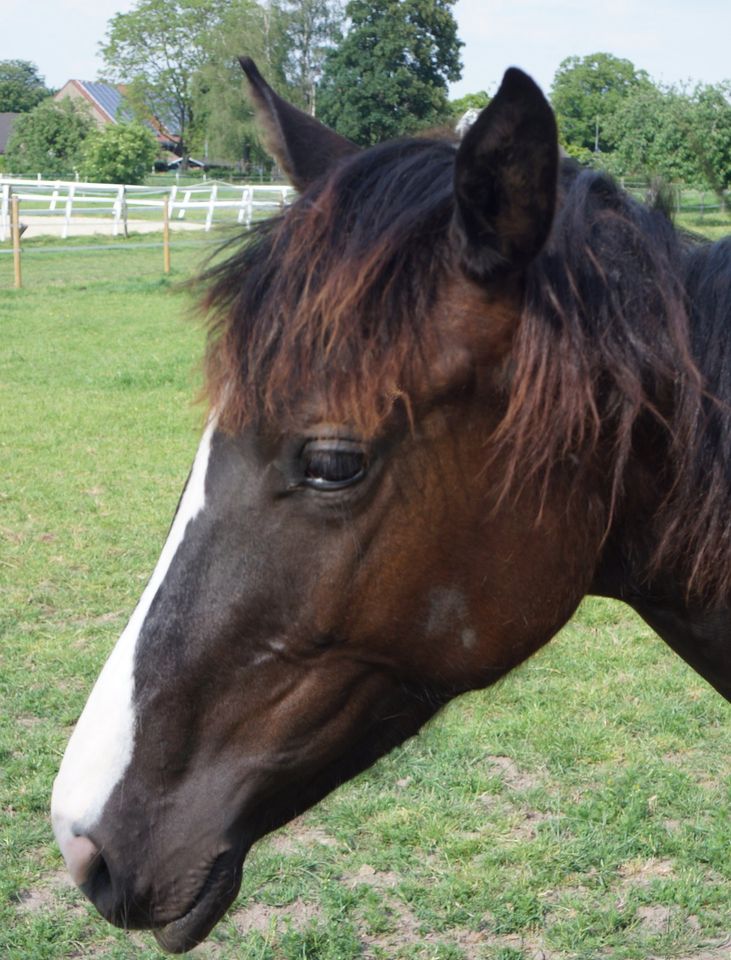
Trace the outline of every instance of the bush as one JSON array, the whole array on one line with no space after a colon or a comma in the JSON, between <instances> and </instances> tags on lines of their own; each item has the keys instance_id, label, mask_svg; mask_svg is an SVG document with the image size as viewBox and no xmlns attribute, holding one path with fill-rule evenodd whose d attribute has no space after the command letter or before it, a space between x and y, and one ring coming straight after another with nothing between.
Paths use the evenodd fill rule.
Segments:
<instances>
[{"instance_id":1,"label":"bush","mask_svg":"<svg viewBox=\"0 0 731 960\"><path fill-rule=\"evenodd\" d=\"M22 176L34 176L39 173L46 179L71 179L77 171L84 142L91 133L94 123L86 111L68 98L59 102L51 100L42 103L17 119L7 146L6 163L8 170Z\"/></svg>"},{"instance_id":2,"label":"bush","mask_svg":"<svg viewBox=\"0 0 731 960\"><path fill-rule=\"evenodd\" d=\"M80 173L83 179L91 182L137 184L142 182L150 170L158 152L158 145L152 133L140 123L121 123L100 128L92 132L84 143L81 158Z\"/></svg>"}]
</instances>

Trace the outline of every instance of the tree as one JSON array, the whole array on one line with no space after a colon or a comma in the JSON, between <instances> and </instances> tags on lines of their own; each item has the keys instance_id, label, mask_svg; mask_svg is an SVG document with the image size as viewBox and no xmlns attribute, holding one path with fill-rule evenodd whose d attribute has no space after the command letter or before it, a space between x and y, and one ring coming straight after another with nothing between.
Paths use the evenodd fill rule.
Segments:
<instances>
[{"instance_id":1,"label":"tree","mask_svg":"<svg viewBox=\"0 0 731 960\"><path fill-rule=\"evenodd\" d=\"M690 91L672 87L658 88L648 85L628 96L608 121L608 130L616 145L609 164L614 173L705 185L716 193L722 206L728 205L723 191L731 187L731 86L727 83L714 86L700 85Z\"/></svg>"},{"instance_id":2,"label":"tree","mask_svg":"<svg viewBox=\"0 0 731 960\"><path fill-rule=\"evenodd\" d=\"M208 60L195 75L192 89L195 117L191 148L216 160L237 163L247 170L271 168L272 162L260 145L258 133L247 94L245 79L237 58L242 52L255 59L266 76L278 87L285 88L284 65L286 43L281 12L275 2L257 3L252 0L239 0L230 9L221 26L210 35L207 41L209 53Z\"/></svg>"},{"instance_id":3,"label":"tree","mask_svg":"<svg viewBox=\"0 0 731 960\"><path fill-rule=\"evenodd\" d=\"M450 101L449 106L450 114L455 118L461 118L468 110L481 110L489 104L491 97L486 91L479 91L475 93L469 93L459 98Z\"/></svg>"},{"instance_id":4,"label":"tree","mask_svg":"<svg viewBox=\"0 0 731 960\"><path fill-rule=\"evenodd\" d=\"M696 158L701 178L716 194L723 208L728 210L729 200L724 191L731 189L731 80L717 85L698 85L690 96L691 110L686 112L686 118L683 125Z\"/></svg>"},{"instance_id":5,"label":"tree","mask_svg":"<svg viewBox=\"0 0 731 960\"><path fill-rule=\"evenodd\" d=\"M30 111L52 93L45 85L44 78L39 75L37 66L29 61L15 59L0 61L0 112L12 112L25 113Z\"/></svg>"},{"instance_id":6,"label":"tree","mask_svg":"<svg viewBox=\"0 0 731 960\"><path fill-rule=\"evenodd\" d=\"M283 65L292 100L314 115L316 108L316 90L327 52L342 39L342 29L344 17L342 4L334 0L279 0L279 14L282 20L282 34L287 40Z\"/></svg>"},{"instance_id":7,"label":"tree","mask_svg":"<svg viewBox=\"0 0 731 960\"><path fill-rule=\"evenodd\" d=\"M639 176L648 179L658 177L668 181L693 182L696 172L693 157L684 133L676 122L676 117L683 108L676 100L676 92L649 85L627 97L612 116L607 119L607 131L616 147L605 163L614 174L626 176Z\"/></svg>"},{"instance_id":8,"label":"tree","mask_svg":"<svg viewBox=\"0 0 731 960\"><path fill-rule=\"evenodd\" d=\"M282 90L289 100L305 109L313 110L315 101L315 87L325 53L339 35L342 13L341 5L335 0L270 0L260 3L249 0L239 0L210 37L208 62L196 73L193 90L195 121L192 145L218 160L235 161L247 169L270 169L273 163L261 146L237 57L243 53L253 57L270 82Z\"/></svg>"},{"instance_id":9,"label":"tree","mask_svg":"<svg viewBox=\"0 0 731 960\"><path fill-rule=\"evenodd\" d=\"M154 136L148 128L138 123L120 123L98 128L90 133L83 143L80 160L80 174L83 180L104 183L131 184L142 183L158 153L158 146Z\"/></svg>"},{"instance_id":10,"label":"tree","mask_svg":"<svg viewBox=\"0 0 731 960\"><path fill-rule=\"evenodd\" d=\"M614 145L607 122L628 94L651 84L645 71L638 71L630 61L605 53L596 53L582 58L573 56L562 61L555 75L550 96L556 114L562 141L569 148L595 152L605 152L612 149Z\"/></svg>"},{"instance_id":11,"label":"tree","mask_svg":"<svg viewBox=\"0 0 731 960\"><path fill-rule=\"evenodd\" d=\"M116 14L110 22L102 52L107 80L128 84L127 97L140 120L153 116L179 137L182 157L188 156L188 139L195 121L194 77L209 61L211 38L219 28L232 6L227 0L140 0L131 12Z\"/></svg>"},{"instance_id":12,"label":"tree","mask_svg":"<svg viewBox=\"0 0 731 960\"><path fill-rule=\"evenodd\" d=\"M454 0L352 0L345 7L350 28L343 42L326 57L319 93L319 115L328 124L357 143L367 145L445 120L450 115L446 84L461 77L460 42L452 10Z\"/></svg>"},{"instance_id":13,"label":"tree","mask_svg":"<svg viewBox=\"0 0 731 960\"><path fill-rule=\"evenodd\" d=\"M79 166L83 143L94 127L94 122L84 108L68 98L58 102L48 100L41 103L30 112L18 118L7 146L6 161L8 170L16 174L33 176L39 173L47 179L67 179L73 177Z\"/></svg>"}]
</instances>

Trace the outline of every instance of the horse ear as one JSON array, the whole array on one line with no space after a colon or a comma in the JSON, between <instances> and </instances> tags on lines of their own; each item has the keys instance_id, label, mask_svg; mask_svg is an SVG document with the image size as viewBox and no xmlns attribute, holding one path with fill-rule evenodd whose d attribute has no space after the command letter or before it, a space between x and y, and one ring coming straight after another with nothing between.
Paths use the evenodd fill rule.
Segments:
<instances>
[{"instance_id":1,"label":"horse ear","mask_svg":"<svg viewBox=\"0 0 731 960\"><path fill-rule=\"evenodd\" d=\"M556 199L558 168L558 145L556 124L552 110L537 85L522 71L511 67L505 74L498 93L466 133L458 150L455 163L455 208L453 231L465 271L474 279L484 282L498 275L520 271L537 255L548 237L553 217Z\"/></svg>"},{"instance_id":2,"label":"horse ear","mask_svg":"<svg viewBox=\"0 0 731 960\"><path fill-rule=\"evenodd\" d=\"M309 115L291 105L278 95L266 82L251 59L243 57L238 59L249 83L250 97L258 120L262 128L266 148L287 175L295 188L301 191L329 170L338 159L358 151L358 147Z\"/></svg>"}]
</instances>

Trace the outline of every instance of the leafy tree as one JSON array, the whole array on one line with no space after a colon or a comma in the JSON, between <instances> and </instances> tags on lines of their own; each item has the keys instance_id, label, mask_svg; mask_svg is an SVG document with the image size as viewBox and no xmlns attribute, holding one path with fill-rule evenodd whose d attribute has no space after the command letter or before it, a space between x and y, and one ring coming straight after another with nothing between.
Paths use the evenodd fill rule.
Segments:
<instances>
[{"instance_id":1,"label":"leafy tree","mask_svg":"<svg viewBox=\"0 0 731 960\"><path fill-rule=\"evenodd\" d=\"M209 39L209 59L196 74L194 84L195 123L191 146L216 160L235 162L248 171L272 169L272 161L260 145L258 132L246 92L246 86L237 58L243 52L255 59L267 79L282 91L288 99L307 110L314 109L315 87L326 51L340 35L343 7L335 0L270 0L260 3L249 0L238 0Z\"/></svg>"},{"instance_id":2,"label":"leafy tree","mask_svg":"<svg viewBox=\"0 0 731 960\"><path fill-rule=\"evenodd\" d=\"M342 30L344 17L342 4L335 0L280 0L278 10L281 18L282 34L287 39L283 67L290 91L291 98L314 116L316 105L316 87L321 74L327 52L342 39Z\"/></svg>"},{"instance_id":3,"label":"leafy tree","mask_svg":"<svg viewBox=\"0 0 731 960\"><path fill-rule=\"evenodd\" d=\"M240 0L232 4L219 29L207 38L208 59L195 76L192 90L194 103L195 121L191 142L193 152L207 155L217 161L236 162L248 170L255 168L271 168L272 162L259 144L259 139L246 91L246 84L237 57L244 53L254 58L269 80L279 87L286 87L284 65L286 43L281 12L275 3L257 3L252 0Z\"/></svg>"},{"instance_id":4,"label":"leafy tree","mask_svg":"<svg viewBox=\"0 0 731 960\"><path fill-rule=\"evenodd\" d=\"M676 123L676 117L683 109L675 92L648 85L628 96L607 121L608 135L616 145L612 156L605 161L612 173L620 175L640 176L644 178L659 177L665 180L690 182L694 180L696 170L692 154L683 131Z\"/></svg>"},{"instance_id":5,"label":"leafy tree","mask_svg":"<svg viewBox=\"0 0 731 960\"><path fill-rule=\"evenodd\" d=\"M129 12L116 14L109 23L106 39L101 51L105 64L105 75L109 80L128 84L127 97L141 120L153 116L180 137L180 149L184 157L188 155L188 139L195 120L194 77L209 61L212 38L233 6L226 0L138 0L136 7Z\"/></svg>"},{"instance_id":6,"label":"leafy tree","mask_svg":"<svg viewBox=\"0 0 731 960\"><path fill-rule=\"evenodd\" d=\"M717 85L698 85L690 96L691 109L686 112L684 127L687 131L688 139L696 158L701 178L716 194L723 208L728 210L729 198L723 193L731 188L731 80Z\"/></svg>"},{"instance_id":7,"label":"leafy tree","mask_svg":"<svg viewBox=\"0 0 731 960\"><path fill-rule=\"evenodd\" d=\"M568 148L582 148L586 151L605 152L614 148L614 143L606 120L616 112L623 100L632 93L652 83L644 71L638 71L629 60L619 58L607 53L595 53L585 57L572 56L562 61L555 75L550 96L557 118L562 140Z\"/></svg>"},{"instance_id":8,"label":"leafy tree","mask_svg":"<svg viewBox=\"0 0 731 960\"><path fill-rule=\"evenodd\" d=\"M469 93L459 98L449 101L449 108L452 117L459 118L465 114L468 110L481 110L489 104L491 98L486 91L479 91L475 93Z\"/></svg>"},{"instance_id":9,"label":"leafy tree","mask_svg":"<svg viewBox=\"0 0 731 960\"><path fill-rule=\"evenodd\" d=\"M616 146L609 165L613 172L704 185L715 191L722 205L728 205L723 191L731 187L731 85L727 83L715 86L701 85L690 91L669 87L664 89L647 86L628 96L608 122L608 128Z\"/></svg>"},{"instance_id":10,"label":"leafy tree","mask_svg":"<svg viewBox=\"0 0 731 960\"><path fill-rule=\"evenodd\" d=\"M14 59L0 61L0 112L14 112L25 113L30 111L52 93L45 85L44 78L39 75L37 66L28 61Z\"/></svg>"},{"instance_id":11,"label":"leafy tree","mask_svg":"<svg viewBox=\"0 0 731 960\"><path fill-rule=\"evenodd\" d=\"M133 184L142 183L158 152L158 145L151 131L140 123L118 123L93 130L85 140L82 147L80 162L80 174L83 180L102 183Z\"/></svg>"},{"instance_id":12,"label":"leafy tree","mask_svg":"<svg viewBox=\"0 0 731 960\"><path fill-rule=\"evenodd\" d=\"M452 10L454 0L352 0L345 6L350 28L343 42L326 57L320 90L318 112L324 121L355 142L366 145L444 120L450 113L447 97L447 83L461 76L460 43Z\"/></svg>"},{"instance_id":13,"label":"leafy tree","mask_svg":"<svg viewBox=\"0 0 731 960\"><path fill-rule=\"evenodd\" d=\"M7 146L6 157L8 170L20 175L34 175L38 173L49 179L66 179L74 176L80 162L83 143L94 127L94 122L84 108L69 98L59 102L47 100L38 105L30 112L18 118Z\"/></svg>"}]
</instances>

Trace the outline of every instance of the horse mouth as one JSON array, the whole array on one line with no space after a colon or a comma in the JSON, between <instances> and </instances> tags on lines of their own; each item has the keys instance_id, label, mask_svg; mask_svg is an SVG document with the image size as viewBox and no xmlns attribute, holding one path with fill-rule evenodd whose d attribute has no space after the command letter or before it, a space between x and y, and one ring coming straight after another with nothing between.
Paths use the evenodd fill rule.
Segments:
<instances>
[{"instance_id":1,"label":"horse mouth","mask_svg":"<svg viewBox=\"0 0 731 960\"><path fill-rule=\"evenodd\" d=\"M193 904L184 915L152 931L159 946L168 953L178 954L187 952L203 941L225 913L237 895L241 884L243 861L243 857L231 852L218 856Z\"/></svg>"}]
</instances>

